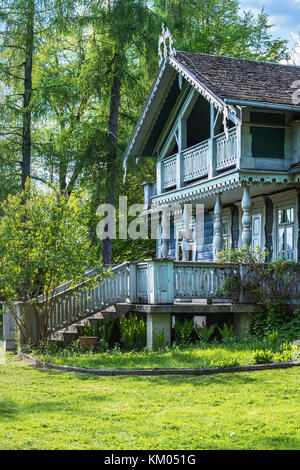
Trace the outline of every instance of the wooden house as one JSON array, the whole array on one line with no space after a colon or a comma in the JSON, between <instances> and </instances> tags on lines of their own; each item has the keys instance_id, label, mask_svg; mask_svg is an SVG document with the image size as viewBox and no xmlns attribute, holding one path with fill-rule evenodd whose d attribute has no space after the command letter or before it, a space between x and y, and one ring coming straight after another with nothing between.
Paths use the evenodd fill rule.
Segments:
<instances>
[{"instance_id":1,"label":"wooden house","mask_svg":"<svg viewBox=\"0 0 300 470\"><path fill-rule=\"evenodd\" d=\"M213 261L218 253L225 247L257 246L269 251L272 257L283 256L296 262L300 258L299 245L300 131L300 103L294 104L295 84L300 78L300 67L185 52L177 52L165 43L158 74L125 155L125 162L131 156L140 158L149 157L157 160L157 176L155 182L145 183L145 208L158 211L166 206L178 204L183 208L184 204L203 204L205 209L204 227L197 226L193 217L191 238L185 241L181 221L177 218L171 227L171 237L165 241L163 233L157 244L157 258L167 258L186 261Z\"/></svg>"}]
</instances>

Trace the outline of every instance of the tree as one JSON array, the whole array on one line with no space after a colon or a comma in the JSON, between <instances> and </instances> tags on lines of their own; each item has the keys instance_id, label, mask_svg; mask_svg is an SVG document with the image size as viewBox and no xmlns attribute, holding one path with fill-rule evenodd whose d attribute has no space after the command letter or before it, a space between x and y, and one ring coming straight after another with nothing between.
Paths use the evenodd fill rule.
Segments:
<instances>
[{"instance_id":1,"label":"tree","mask_svg":"<svg viewBox=\"0 0 300 470\"><path fill-rule=\"evenodd\" d=\"M300 66L300 32L298 35L292 34L292 44L291 48L290 59L286 62L292 65Z\"/></svg>"},{"instance_id":2,"label":"tree","mask_svg":"<svg viewBox=\"0 0 300 470\"><path fill-rule=\"evenodd\" d=\"M221 55L254 60L277 61L287 57L287 41L272 38L270 31L269 17L263 8L256 18L251 11L240 12L240 2L236 0L153 0L154 8L162 17L167 24L175 39L175 47L179 50L202 53Z\"/></svg>"},{"instance_id":3,"label":"tree","mask_svg":"<svg viewBox=\"0 0 300 470\"><path fill-rule=\"evenodd\" d=\"M93 33L77 22L75 27L66 32L57 35L41 46L37 58L40 63L48 66L39 67L35 75L38 103L36 109L36 113L39 120L44 120L46 125L38 131L39 143L38 147L40 166L44 171L43 179L57 182L61 191L65 192L70 195L77 186L80 179L89 168L96 157L103 148L104 139L102 130L103 124L99 116L100 102L98 92L101 96L99 85L92 88L85 74L85 68L88 62L88 50L93 47Z\"/></svg>"},{"instance_id":4,"label":"tree","mask_svg":"<svg viewBox=\"0 0 300 470\"><path fill-rule=\"evenodd\" d=\"M0 54L1 58L0 79L5 84L6 98L2 111L2 128L6 141L19 148L21 159L18 155L16 160L21 166L21 185L24 190L27 178L31 177L32 143L32 116L35 103L33 77L35 65L34 59L41 41L46 40L48 35L62 28L64 16L69 13L73 3L71 0L0 0L0 19L1 31ZM7 112L13 117L12 126L7 123Z\"/></svg>"},{"instance_id":5,"label":"tree","mask_svg":"<svg viewBox=\"0 0 300 470\"><path fill-rule=\"evenodd\" d=\"M104 150L100 152L95 168L95 175L97 179L92 204L92 212L96 211L97 206L102 202L114 205L116 200L117 190L116 186L118 176L121 170L121 158L132 127L128 128L128 121L132 124L136 109L140 109L140 99L144 99L149 84L147 79L142 85L140 79L147 77L148 70L145 66L146 53L154 51L156 60L157 37L152 41L153 35L158 28L157 20L148 6L148 2L144 0L112 0L114 1L92 3L90 9L95 30L95 48L92 52L92 57L89 72L93 79L98 78L101 85L105 104L102 116L106 123L105 127L106 135ZM102 255L104 264L110 264L112 255L112 240L107 238L102 241ZM118 138L122 135L123 145Z\"/></svg>"},{"instance_id":6,"label":"tree","mask_svg":"<svg viewBox=\"0 0 300 470\"><path fill-rule=\"evenodd\" d=\"M9 197L2 205L3 215L0 220L0 298L6 302L25 338L33 341L46 339L49 333L47 327L50 313L54 305L53 295L56 288L64 282L72 280L71 286L76 286L87 280L85 274L89 266L94 268L97 276L102 276L101 264L88 238L87 212L86 207L86 196L75 192L68 198L54 188L48 189L47 193L36 189L31 183L29 196L29 184L26 183L25 191ZM23 318L18 318L14 302L18 300L26 302L34 308L35 316L35 328L38 333L34 334L28 326L28 322ZM92 276L89 281L94 281Z\"/></svg>"}]
</instances>

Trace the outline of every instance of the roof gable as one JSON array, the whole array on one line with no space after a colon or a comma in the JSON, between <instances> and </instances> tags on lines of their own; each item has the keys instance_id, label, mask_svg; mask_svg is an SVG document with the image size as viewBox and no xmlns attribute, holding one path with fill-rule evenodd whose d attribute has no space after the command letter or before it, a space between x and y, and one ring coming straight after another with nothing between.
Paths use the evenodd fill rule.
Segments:
<instances>
[{"instance_id":1,"label":"roof gable","mask_svg":"<svg viewBox=\"0 0 300 470\"><path fill-rule=\"evenodd\" d=\"M162 63L155 81L124 157L124 167L129 156L140 157L143 151L147 152L148 157L156 144L150 141L153 136L159 137L160 118L168 107L163 107L175 82L176 72L189 82L196 90L220 112L224 114L224 124L225 132L229 132L226 125L229 112L236 116L236 110L228 102L251 102L261 106L265 104L284 108L288 106L300 111L300 106L293 105L293 95L295 91L292 84L300 79L300 67L225 57L171 50Z\"/></svg>"}]
</instances>

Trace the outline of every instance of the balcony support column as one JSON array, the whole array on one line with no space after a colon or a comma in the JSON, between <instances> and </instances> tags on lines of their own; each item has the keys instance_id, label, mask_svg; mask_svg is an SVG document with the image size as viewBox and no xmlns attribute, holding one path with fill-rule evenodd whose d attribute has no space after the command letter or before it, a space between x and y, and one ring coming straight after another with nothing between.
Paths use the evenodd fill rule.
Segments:
<instances>
[{"instance_id":1,"label":"balcony support column","mask_svg":"<svg viewBox=\"0 0 300 470\"><path fill-rule=\"evenodd\" d=\"M183 261L189 261L189 254L191 247L190 238L191 240L191 230L190 225L191 227L192 211L192 205L190 204L184 204L183 215L183 234L182 249L182 253Z\"/></svg>"},{"instance_id":2,"label":"balcony support column","mask_svg":"<svg viewBox=\"0 0 300 470\"><path fill-rule=\"evenodd\" d=\"M251 213L252 201L250 195L248 187L244 187L244 193L242 201L242 208L243 212L242 223L242 246L248 248L250 248L252 240L252 222Z\"/></svg>"},{"instance_id":3,"label":"balcony support column","mask_svg":"<svg viewBox=\"0 0 300 470\"><path fill-rule=\"evenodd\" d=\"M222 253L224 243L223 238L223 228L222 219L223 209L221 201L221 195L217 195L217 197L214 212L214 233L213 246L214 260L217 260L218 255L221 251Z\"/></svg>"},{"instance_id":4,"label":"balcony support column","mask_svg":"<svg viewBox=\"0 0 300 470\"><path fill-rule=\"evenodd\" d=\"M161 258L165 260L168 256L169 252L169 248L170 228L170 223L169 225L170 220L170 216L168 212L168 208L164 208L162 212L162 222L161 220L162 228L161 251Z\"/></svg>"}]
</instances>

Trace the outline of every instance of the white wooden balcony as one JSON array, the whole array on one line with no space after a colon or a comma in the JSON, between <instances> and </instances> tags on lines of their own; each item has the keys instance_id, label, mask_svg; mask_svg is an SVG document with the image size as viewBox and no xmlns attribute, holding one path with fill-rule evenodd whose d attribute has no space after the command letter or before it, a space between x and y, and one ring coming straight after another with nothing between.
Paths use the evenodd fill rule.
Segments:
<instances>
[{"instance_id":1,"label":"white wooden balcony","mask_svg":"<svg viewBox=\"0 0 300 470\"><path fill-rule=\"evenodd\" d=\"M223 134L215 138L215 157L216 163L215 167L216 171L224 170L235 165L237 161L238 150L237 139L237 132L236 128L229 131L229 139L227 140L226 136Z\"/></svg>"},{"instance_id":2,"label":"white wooden balcony","mask_svg":"<svg viewBox=\"0 0 300 470\"><path fill-rule=\"evenodd\" d=\"M237 164L239 151L238 146L238 132L236 127L229 131L229 138L223 133L213 138L200 143L179 153L162 159L161 164L161 188L163 192L175 187L180 187L201 179L213 177L215 172L221 172L233 167Z\"/></svg>"}]
</instances>

